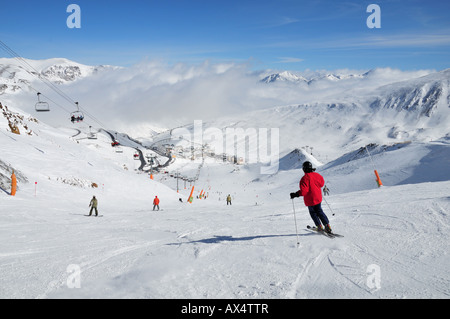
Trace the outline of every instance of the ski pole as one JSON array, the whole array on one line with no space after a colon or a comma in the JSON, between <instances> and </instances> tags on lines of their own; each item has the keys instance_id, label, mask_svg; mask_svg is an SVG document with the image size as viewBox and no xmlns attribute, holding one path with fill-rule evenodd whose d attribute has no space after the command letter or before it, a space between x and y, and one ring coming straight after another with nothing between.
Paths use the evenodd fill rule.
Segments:
<instances>
[{"instance_id":1,"label":"ski pole","mask_svg":"<svg viewBox=\"0 0 450 319\"><path fill-rule=\"evenodd\" d=\"M325 200L325 201L327 205L332 213L332 216L335 216L335 214L328 203L325 197L322 198Z\"/></svg>"},{"instance_id":2,"label":"ski pole","mask_svg":"<svg viewBox=\"0 0 450 319\"><path fill-rule=\"evenodd\" d=\"M295 227L296 231L297 243L297 247L298 247L300 243L299 242L298 232L296 218L295 209L294 200L292 199L293 212L294 216Z\"/></svg>"}]
</instances>

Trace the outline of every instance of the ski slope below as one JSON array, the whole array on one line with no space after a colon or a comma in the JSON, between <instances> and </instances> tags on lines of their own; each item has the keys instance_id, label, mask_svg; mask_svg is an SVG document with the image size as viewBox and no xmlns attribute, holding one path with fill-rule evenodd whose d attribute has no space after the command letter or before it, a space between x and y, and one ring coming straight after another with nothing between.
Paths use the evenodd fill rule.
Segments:
<instances>
[{"instance_id":1,"label":"ski slope below","mask_svg":"<svg viewBox=\"0 0 450 319\"><path fill-rule=\"evenodd\" d=\"M152 212L149 198L111 204L99 202L101 218L85 217L87 206L71 206L64 200L52 200L51 207L45 197L33 197L31 184L24 188L20 197L12 198L1 194L0 239L3 244L0 254L0 298L9 298L448 298L450 294L448 265L450 260L448 255L450 198L448 193L449 181L397 186L331 196L326 200L332 207L335 217L324 204L335 232L343 234L344 238L330 239L322 235L308 232L304 227L312 222L302 202L296 200L295 204L300 244L297 248L292 204L287 195L275 197L260 206L235 197L232 206L226 206L224 199L212 194L207 200L195 200L193 204L162 201L162 211ZM75 265L80 268L79 288L70 289L67 284L72 275L70 265ZM367 284L372 265L379 266L379 283L376 287Z\"/></svg>"},{"instance_id":2,"label":"ski slope below","mask_svg":"<svg viewBox=\"0 0 450 319\"><path fill-rule=\"evenodd\" d=\"M0 298L262 298L273 299L308 298L450 298L450 259L448 253L450 219L449 139L426 143L414 143L372 150L373 162L378 167L385 186L379 189L375 186L372 162L365 156L345 155L319 168L330 186L331 195L323 205L335 232L346 237L331 239L305 229L312 222L301 198L294 201L298 230L296 234L292 202L288 194L298 188L298 182L303 174L300 169L280 170L277 174L261 176L258 165L239 166L208 159L203 163L195 189L194 198L203 189L209 195L207 199L186 203L190 189L180 183L180 193L176 192L176 180L158 173L153 181L134 170L141 164L133 159L134 149L123 146L123 153L116 153L108 136L99 132L97 140L83 139L83 126L57 129L23 118L31 134L16 135L7 130L7 121L0 117L0 142L2 146L0 171L3 185L0 192ZM179 158L169 169L193 177L200 164ZM15 197L10 197L6 186L11 167L24 178ZM94 194L99 200L100 217L86 217L89 202ZM161 211L152 211L152 199L157 195L161 200ZM283 165L296 168L295 157L286 157ZM232 206L226 206L226 194L232 194ZM300 162L304 154L300 151L295 154Z\"/></svg>"}]
</instances>

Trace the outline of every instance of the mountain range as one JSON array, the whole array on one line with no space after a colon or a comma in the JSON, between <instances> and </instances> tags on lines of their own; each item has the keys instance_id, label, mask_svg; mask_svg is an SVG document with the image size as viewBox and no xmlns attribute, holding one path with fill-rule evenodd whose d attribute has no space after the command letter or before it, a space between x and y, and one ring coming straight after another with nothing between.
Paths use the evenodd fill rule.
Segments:
<instances>
[{"instance_id":1,"label":"mountain range","mask_svg":"<svg viewBox=\"0 0 450 319\"><path fill-rule=\"evenodd\" d=\"M288 71L282 71L284 72L270 74L259 80L264 83L284 82L299 83L303 83L310 84L316 81L326 80L331 81L336 81L357 78L363 78L370 74L370 70L361 74L339 74L318 72L318 73L311 75L307 78L301 75L297 75Z\"/></svg>"},{"instance_id":2,"label":"mountain range","mask_svg":"<svg viewBox=\"0 0 450 319\"><path fill-rule=\"evenodd\" d=\"M450 69L437 72L428 70L406 72L387 68L356 72L346 70L338 72L321 71L297 73L286 71L267 75L240 73L231 67L201 66L197 69L180 66L162 67L154 64L140 65L135 68L123 68L111 66L87 66L66 59L30 60L0 59L0 93L6 101L30 113L34 112L35 92L30 87L43 87L40 79L44 79L82 99L89 108L89 113L101 116L101 123L119 123L129 135L145 139L150 138L155 134L153 127L162 128L157 118L162 115L170 118L169 124L165 123L165 128L185 127L192 131L193 124L180 123L178 116L183 113L203 119L204 128L280 128L280 153L285 154L308 145L313 146L323 162L370 143L382 144L412 140L425 141L448 137L450 118ZM208 118L209 109L214 109L214 104L221 115ZM214 81L225 87L222 92L209 84ZM62 120L54 107L53 116L58 124ZM227 112L236 105L240 107L239 112ZM236 96L232 89L238 88L242 90ZM91 121L92 126L99 126L98 121ZM250 103L256 106L247 108L245 105ZM201 109L197 104L206 104ZM249 76L251 80L241 81Z\"/></svg>"},{"instance_id":3,"label":"mountain range","mask_svg":"<svg viewBox=\"0 0 450 319\"><path fill-rule=\"evenodd\" d=\"M165 90L182 105L182 111L192 111L181 93L197 88L196 102L204 95L211 94L217 100L221 95L217 86L225 86L224 92L232 96L229 103L240 103L229 86L232 79L242 86L240 72L206 74L189 68L180 78L167 73L171 83L150 82L147 72L108 68L101 72L75 65L39 67L35 64L36 72L70 94L82 98L90 111L110 127L118 121L132 126L139 122L126 115L133 114L149 122L160 111L172 118L170 129L160 134L148 133L140 144L124 134L114 134L88 116L84 122L70 122L55 104L46 114L35 112L33 100L38 83L34 76L18 66L9 67L2 74L2 81L9 80L20 88L6 91L0 96L0 216L2 251L0 255L0 298L184 298L188 299L373 298L449 298L448 271L450 154L448 70L412 76L384 70L375 70L363 78L334 81L325 80L306 85L295 83L257 83L243 88L261 96L289 96L294 103L272 104L268 107L233 114L225 109L222 115L202 122L202 129L216 128L214 134L235 128L254 129L279 128L279 171L262 175L257 164L238 164L208 155L193 161L186 154L173 157L169 166L150 176L141 170L141 161L156 156L152 144L178 147L176 127L195 139L195 124L180 124L169 100L161 99L159 104L149 102L149 97ZM312 221L302 199L289 199L289 193L298 190L304 160L312 161L331 191L322 204L334 232L345 237L332 239L307 230ZM89 203L95 194L99 204L99 217L89 216ZM114 110L109 104L93 103L93 95L121 105L111 117ZM13 171L19 186L16 196L9 196ZM190 147L188 153L204 154L201 143ZM161 211L151 210L154 196L160 198ZM378 187L375 181L374 168L379 172L384 186ZM178 176L199 177L191 184ZM111 147L113 137L118 138L121 147ZM232 198L232 206L224 202L228 193ZM250 142L250 135L236 138ZM329 94L320 94L325 86ZM313 92L315 85L324 86Z\"/></svg>"},{"instance_id":4,"label":"mountain range","mask_svg":"<svg viewBox=\"0 0 450 319\"><path fill-rule=\"evenodd\" d=\"M6 93L15 93L24 90L28 90L30 85L40 78L51 82L55 84L63 84L73 82L83 78L91 76L106 69L116 68L115 67L102 65L96 66L88 66L63 58L55 58L43 60L32 60L22 58L18 59L0 58L0 95Z\"/></svg>"}]
</instances>

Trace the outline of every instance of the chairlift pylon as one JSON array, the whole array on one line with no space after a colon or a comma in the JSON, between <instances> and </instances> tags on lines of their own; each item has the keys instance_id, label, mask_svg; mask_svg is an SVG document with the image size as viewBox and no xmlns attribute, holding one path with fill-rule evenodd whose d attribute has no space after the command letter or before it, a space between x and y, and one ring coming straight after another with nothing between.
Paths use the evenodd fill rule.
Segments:
<instances>
[{"instance_id":1,"label":"chairlift pylon","mask_svg":"<svg viewBox=\"0 0 450 319\"><path fill-rule=\"evenodd\" d=\"M92 126L89 126L89 130L88 139L96 140L97 138L97 134L93 132L92 131Z\"/></svg>"},{"instance_id":2,"label":"chairlift pylon","mask_svg":"<svg viewBox=\"0 0 450 319\"><path fill-rule=\"evenodd\" d=\"M41 93L39 92L37 93L38 101L35 105L35 111L38 112L46 112L50 111L49 104L47 102L43 101L40 100L40 97Z\"/></svg>"}]
</instances>

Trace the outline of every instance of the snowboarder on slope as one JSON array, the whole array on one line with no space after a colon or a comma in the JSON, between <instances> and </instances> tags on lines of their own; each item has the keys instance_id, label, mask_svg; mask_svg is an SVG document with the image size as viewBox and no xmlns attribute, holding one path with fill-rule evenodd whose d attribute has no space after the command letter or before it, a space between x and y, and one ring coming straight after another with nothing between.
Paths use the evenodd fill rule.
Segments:
<instances>
[{"instance_id":1,"label":"snowboarder on slope","mask_svg":"<svg viewBox=\"0 0 450 319\"><path fill-rule=\"evenodd\" d=\"M303 163L303 170L305 174L301 179L299 184L300 190L296 192L289 194L291 199L298 197L303 196L305 205L307 206L311 217L319 230L324 230L322 223L325 227L325 232L331 233L332 231L330 226L329 221L326 215L323 211L321 207L322 198L322 194L321 189L325 184L324 179L320 174L315 172L315 168L313 168L312 163L308 161Z\"/></svg>"},{"instance_id":2,"label":"snowboarder on slope","mask_svg":"<svg viewBox=\"0 0 450 319\"><path fill-rule=\"evenodd\" d=\"M89 216L92 216L92 213L95 208L95 211L96 215L94 216L98 216L98 201L94 195L89 205L89 207L91 207L90 211Z\"/></svg>"},{"instance_id":3,"label":"snowboarder on slope","mask_svg":"<svg viewBox=\"0 0 450 319\"><path fill-rule=\"evenodd\" d=\"M229 193L226 199L227 203L227 205L231 205L231 196Z\"/></svg>"},{"instance_id":4,"label":"snowboarder on slope","mask_svg":"<svg viewBox=\"0 0 450 319\"><path fill-rule=\"evenodd\" d=\"M158 210L158 212L160 208L159 207L160 200L159 199L156 195L153 201L153 210L154 212L156 206Z\"/></svg>"}]
</instances>

